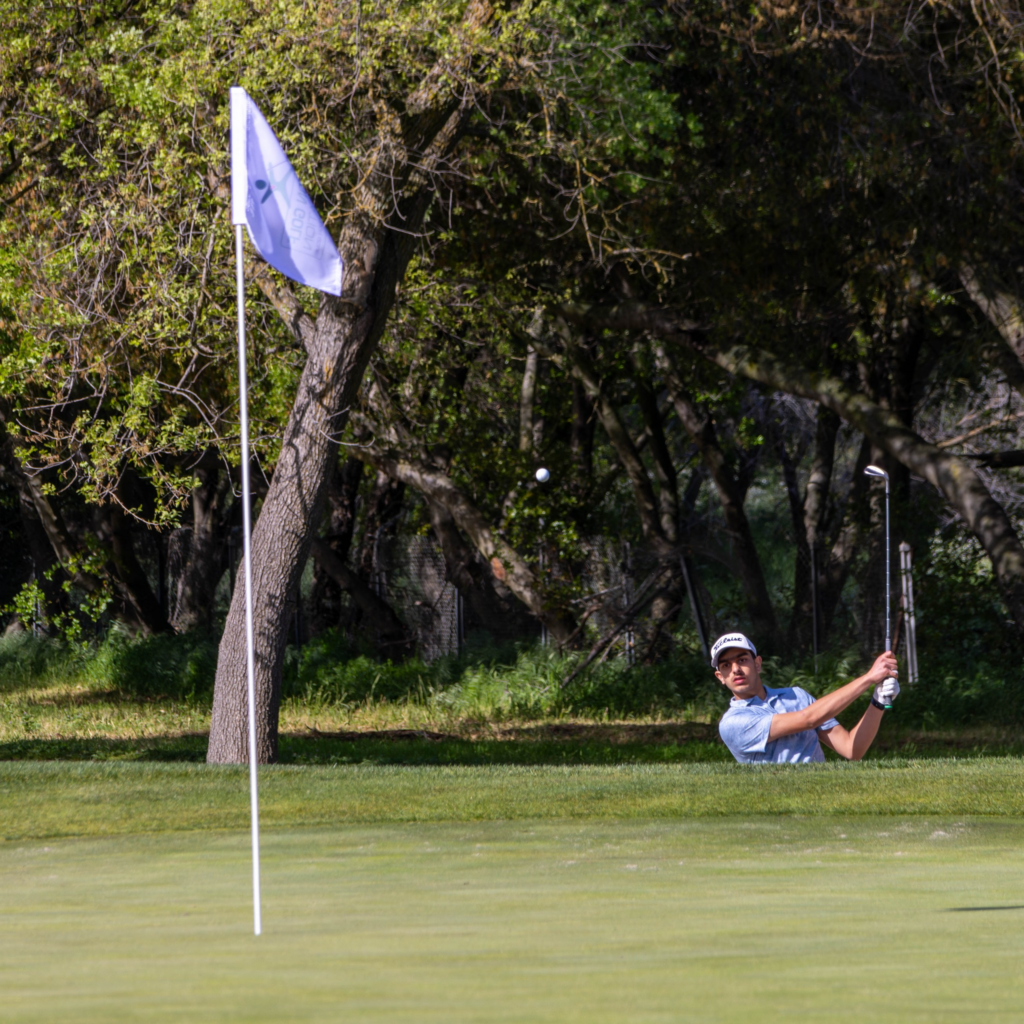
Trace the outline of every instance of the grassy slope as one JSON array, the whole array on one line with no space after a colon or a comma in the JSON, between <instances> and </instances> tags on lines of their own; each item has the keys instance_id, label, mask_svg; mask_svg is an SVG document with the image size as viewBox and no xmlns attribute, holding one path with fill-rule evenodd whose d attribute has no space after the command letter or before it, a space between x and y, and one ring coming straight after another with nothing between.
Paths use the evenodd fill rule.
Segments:
<instances>
[{"instance_id":1,"label":"grassy slope","mask_svg":"<svg viewBox=\"0 0 1024 1024\"><path fill-rule=\"evenodd\" d=\"M750 767L726 764L521 767L278 766L261 769L261 817L270 828L368 823L604 818L641 819L720 815L779 814L1024 815L1024 761L1015 758L974 760ZM15 762L0 765L0 833L7 839L246 827L248 811L245 769L186 764L110 763L70 764Z\"/></svg>"},{"instance_id":2,"label":"grassy slope","mask_svg":"<svg viewBox=\"0 0 1024 1024\"><path fill-rule=\"evenodd\" d=\"M0 844L0 1021L32 1022L133 1020L295 1022L558 1024L834 1021L840 1024L1009 1024L1020 1019L1024 982L1019 966L1024 923L1021 849L1024 827L1013 821L825 816L811 819L757 817L648 821L471 822L352 826L341 829L268 830L265 845L265 935L250 935L246 835L205 833ZM367 778L431 777L443 783L444 773L373 771ZM278 772L279 778L323 778L331 772ZM823 783L832 775L812 772L801 777ZM149 767L135 778L161 776Z\"/></svg>"}]
</instances>

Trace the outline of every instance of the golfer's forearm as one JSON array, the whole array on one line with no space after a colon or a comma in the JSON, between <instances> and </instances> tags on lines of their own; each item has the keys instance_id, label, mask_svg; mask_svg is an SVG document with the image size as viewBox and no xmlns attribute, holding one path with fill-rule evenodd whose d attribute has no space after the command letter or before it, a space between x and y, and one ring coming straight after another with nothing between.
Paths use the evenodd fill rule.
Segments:
<instances>
[{"instance_id":1,"label":"golfer's forearm","mask_svg":"<svg viewBox=\"0 0 1024 1024\"><path fill-rule=\"evenodd\" d=\"M870 704L861 719L850 733L852 741L852 750L849 756L851 760L860 760L868 750L876 736L882 719L883 711Z\"/></svg>"},{"instance_id":2,"label":"golfer's forearm","mask_svg":"<svg viewBox=\"0 0 1024 1024\"><path fill-rule=\"evenodd\" d=\"M821 739L837 753L848 760L859 761L868 750L876 735L881 721L882 711L870 705L857 725L848 731L839 726L821 734Z\"/></svg>"},{"instance_id":3,"label":"golfer's forearm","mask_svg":"<svg viewBox=\"0 0 1024 1024\"><path fill-rule=\"evenodd\" d=\"M816 700L813 704L799 711L775 715L772 721L769 736L770 740L793 734L801 731L817 728L843 711L868 689L872 684L868 677L864 676Z\"/></svg>"},{"instance_id":4,"label":"golfer's forearm","mask_svg":"<svg viewBox=\"0 0 1024 1024\"><path fill-rule=\"evenodd\" d=\"M815 721L808 728L816 728L840 713L848 707L868 689L872 687L873 683L868 676L862 676L827 695L817 700L809 707L805 709L803 713L810 713Z\"/></svg>"}]
</instances>

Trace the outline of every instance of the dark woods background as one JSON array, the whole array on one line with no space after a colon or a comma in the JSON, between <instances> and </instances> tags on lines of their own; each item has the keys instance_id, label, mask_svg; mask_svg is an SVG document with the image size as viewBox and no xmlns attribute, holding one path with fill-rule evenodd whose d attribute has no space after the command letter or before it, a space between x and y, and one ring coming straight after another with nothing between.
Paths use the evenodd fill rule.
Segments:
<instances>
[{"instance_id":1,"label":"dark woods background","mask_svg":"<svg viewBox=\"0 0 1024 1024\"><path fill-rule=\"evenodd\" d=\"M514 662L539 647L564 708L640 714L716 702L697 631L748 630L771 662L771 680L827 687L879 651L884 634L883 493L862 474L875 461L892 475L893 609L899 609L898 543L912 545L921 682L901 699L905 722L947 725L1024 716L1024 552L1020 537L1024 354L1020 123L1022 14L1018 4L706 4L380 5L372 18L343 3L285 18L279 5L96 4L77 17L8 3L17 38L4 46L0 338L0 588L9 657L28 657L44 641L117 651L122 678L208 700L241 553L233 352L233 268L224 202L226 85L242 80L276 127L353 267L372 239L411 238L395 262L380 320L353 360L363 386L342 410L296 563L279 576L280 693L406 698L415 686L448 686L468 664ZM301 405L313 322L350 314L273 276L250 265L257 520ZM438 102L455 134L410 155L436 67L458 86ZM361 248L351 241L365 183L389 168Z\"/></svg>"}]
</instances>

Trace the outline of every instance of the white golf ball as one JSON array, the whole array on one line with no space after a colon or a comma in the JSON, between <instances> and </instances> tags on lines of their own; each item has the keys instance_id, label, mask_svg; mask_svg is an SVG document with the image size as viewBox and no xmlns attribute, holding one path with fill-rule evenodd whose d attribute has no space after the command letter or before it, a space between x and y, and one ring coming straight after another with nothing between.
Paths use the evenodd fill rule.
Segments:
<instances>
[{"instance_id":1,"label":"white golf ball","mask_svg":"<svg viewBox=\"0 0 1024 1024\"><path fill-rule=\"evenodd\" d=\"M547 482L550 477L549 471L545 468L542 467L537 469L535 475L537 481L543 483Z\"/></svg>"}]
</instances>

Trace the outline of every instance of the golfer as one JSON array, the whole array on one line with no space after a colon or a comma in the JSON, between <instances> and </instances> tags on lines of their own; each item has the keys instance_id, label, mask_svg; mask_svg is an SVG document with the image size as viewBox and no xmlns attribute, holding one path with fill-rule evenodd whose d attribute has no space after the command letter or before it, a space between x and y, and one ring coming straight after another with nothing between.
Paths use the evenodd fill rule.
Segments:
<instances>
[{"instance_id":1,"label":"golfer","mask_svg":"<svg viewBox=\"0 0 1024 1024\"><path fill-rule=\"evenodd\" d=\"M825 761L820 742L849 760L861 760L875 738L885 709L898 696L897 661L891 651L879 655L868 673L817 700L800 687L768 688L761 681L761 659L751 641L742 633L728 633L719 638L712 648L712 665L720 682L734 695L719 724L720 736L740 763L804 763ZM869 706L857 724L848 731L836 721L835 716L873 687L874 692Z\"/></svg>"}]
</instances>

